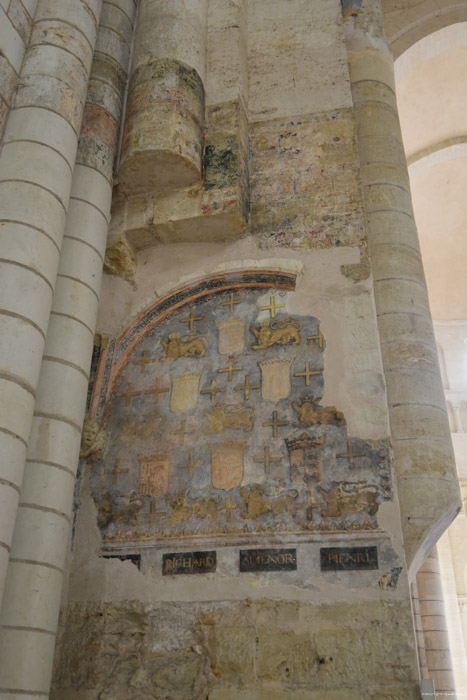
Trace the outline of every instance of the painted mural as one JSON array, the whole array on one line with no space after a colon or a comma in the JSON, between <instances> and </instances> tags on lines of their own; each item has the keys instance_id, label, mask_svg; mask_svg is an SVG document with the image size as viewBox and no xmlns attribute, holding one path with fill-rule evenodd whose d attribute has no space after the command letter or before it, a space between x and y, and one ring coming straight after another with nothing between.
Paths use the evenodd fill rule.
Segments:
<instances>
[{"instance_id":1,"label":"painted mural","mask_svg":"<svg viewBox=\"0 0 467 700\"><path fill-rule=\"evenodd\" d=\"M387 444L368 442L348 435L345 417L338 407L323 405L326 341L318 318L288 313L288 290L239 286L180 303L158 323L152 324L133 346L108 399L102 423L110 438L104 458L92 469L92 489L106 543L283 535L293 537L314 533L377 531L377 512L382 501L391 498L390 468Z\"/></svg>"}]
</instances>

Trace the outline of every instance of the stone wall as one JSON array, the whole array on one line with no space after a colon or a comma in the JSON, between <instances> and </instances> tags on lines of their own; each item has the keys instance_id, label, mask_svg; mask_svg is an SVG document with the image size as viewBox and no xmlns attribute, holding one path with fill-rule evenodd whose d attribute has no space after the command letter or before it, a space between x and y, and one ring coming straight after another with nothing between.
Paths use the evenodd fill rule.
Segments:
<instances>
[{"instance_id":1,"label":"stone wall","mask_svg":"<svg viewBox=\"0 0 467 700\"><path fill-rule=\"evenodd\" d=\"M171 45L148 44L158 62L158 90L166 83L181 99L169 95L168 133L172 139L185 92L168 70L167 59L194 68L197 76L197 143L204 149L192 180L164 182L164 159L173 164L174 149L156 141L143 157L160 168L150 182L143 175L133 190L129 173L132 145L123 158L123 175L116 189L107 265L112 274L104 279L98 329L101 335L88 415L93 423L83 455L68 588L65 595L53 693L54 699L81 700L160 697L175 700L263 700L267 697L297 700L406 700L420 696L400 509L390 447L391 436L361 182L361 164L340 0L219 0L183 22L197 28L206 21L207 42L197 33L197 46L206 46L206 64L186 52L175 16L169 17ZM214 496L194 508L182 478L206 489L214 469L207 441L256 439L250 452L285 448L263 429L265 418L259 398L249 399L257 421L250 431L251 415L239 426L227 421L222 392L209 398L209 387L237 394L226 378L211 386L220 368L214 319L222 322L229 296L248 283L250 289L268 274L267 299L249 292L248 327L273 329L274 315L264 311L271 296L283 305L278 320L298 319L300 331L317 322L325 340L317 410L345 416L346 436L323 452L324 491L328 494L344 481L359 489L369 486L374 469L379 494L374 504L354 497L347 523L341 519L350 501L336 499L337 506L328 510L307 462L310 494L300 493L301 516L268 510L264 529L242 530L241 488L252 488L254 464L246 459L244 484L217 483ZM298 568L289 571L244 573L238 569L240 548L294 549ZM320 549L354 547L377 547L378 568L347 571L323 571ZM202 550L216 551L217 571L185 577L163 572L163 555ZM196 367L203 372L202 395L175 410L173 382ZM150 96L155 73L139 71L129 126L143 118L145 137L155 125L145 102L139 115L136 92ZM246 343L222 358L257 373L251 332ZM264 502L293 485L272 470L259 481ZM177 417L193 432L186 442L186 465L172 439ZM280 411L291 398L302 411L304 397L291 393L268 406ZM313 427L307 423L308 439L319 440L327 430L319 417ZM221 426L210 434L205 417L222 408ZM295 279L285 293L277 281L281 275ZM270 351L286 356L290 337ZM196 345L184 356L182 331ZM203 316L198 333L198 326L188 325L189 316ZM218 280L225 280L224 296L216 298ZM139 36L157 33L152 26L139 28ZM195 476L196 460L203 461L204 473ZM367 472L357 463L366 449ZM299 361L308 358L304 338ZM233 307L231 317L241 316L241 309ZM285 528L272 527L289 517ZM141 366L144 351L150 367ZM389 488L383 498L383 476Z\"/></svg>"}]
</instances>

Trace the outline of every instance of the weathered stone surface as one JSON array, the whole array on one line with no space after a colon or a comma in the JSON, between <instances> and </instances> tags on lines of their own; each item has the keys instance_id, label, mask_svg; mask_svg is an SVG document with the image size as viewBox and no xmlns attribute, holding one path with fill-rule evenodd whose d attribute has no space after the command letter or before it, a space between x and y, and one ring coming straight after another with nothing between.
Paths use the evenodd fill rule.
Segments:
<instances>
[{"instance_id":1,"label":"weathered stone surface","mask_svg":"<svg viewBox=\"0 0 467 700\"><path fill-rule=\"evenodd\" d=\"M111 242L107 247L106 252L104 266L104 271L109 274L113 274L121 277L127 281L134 287L134 281L136 270L136 254L125 235Z\"/></svg>"},{"instance_id":2,"label":"weathered stone surface","mask_svg":"<svg viewBox=\"0 0 467 700\"><path fill-rule=\"evenodd\" d=\"M198 603L146 605L137 603L74 605L63 613L59 654L52 696L54 700L105 698L109 700L142 700L150 697L174 700L203 700L207 697L258 700L290 698L294 700L336 700L350 697L355 700L418 700L416 673L413 663L412 635L409 615L404 605L376 602L324 605L259 600L253 603L248 602L221 604Z\"/></svg>"}]
</instances>

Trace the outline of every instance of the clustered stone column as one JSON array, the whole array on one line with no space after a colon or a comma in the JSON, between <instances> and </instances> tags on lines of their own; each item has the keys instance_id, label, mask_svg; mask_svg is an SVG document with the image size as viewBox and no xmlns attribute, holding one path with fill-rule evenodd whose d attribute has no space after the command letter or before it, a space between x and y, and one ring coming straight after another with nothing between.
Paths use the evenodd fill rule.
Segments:
<instances>
[{"instance_id":1,"label":"clustered stone column","mask_svg":"<svg viewBox=\"0 0 467 700\"><path fill-rule=\"evenodd\" d=\"M443 593L438 556L435 547L429 554L416 576L418 592L420 613L422 623L427 671L428 677L434 680L436 691L452 694L455 693L455 687L448 636Z\"/></svg>"},{"instance_id":2,"label":"clustered stone column","mask_svg":"<svg viewBox=\"0 0 467 700\"><path fill-rule=\"evenodd\" d=\"M400 128L394 84L393 63L384 36L381 0L364 0L361 13L346 19L345 26L364 198L367 220L369 249L372 266L376 309L387 392L395 470L400 504L406 556L412 578L440 535L457 513L460 505L457 475L418 239L412 206L408 172Z\"/></svg>"},{"instance_id":3,"label":"clustered stone column","mask_svg":"<svg viewBox=\"0 0 467 700\"><path fill-rule=\"evenodd\" d=\"M62 241L78 140L102 0L39 0L29 46L25 54L15 100L10 114L0 157L0 240L2 255L0 262L0 391L2 398L0 409L0 598L1 601L23 475L24 465ZM31 521L31 531L34 519L47 517L37 509ZM10 640L10 655L15 657L15 641ZM33 560L39 552L30 549Z\"/></svg>"},{"instance_id":4,"label":"clustered stone column","mask_svg":"<svg viewBox=\"0 0 467 700\"><path fill-rule=\"evenodd\" d=\"M104 0L73 177L66 226L39 383L18 513L15 529L0 621L0 693L8 689L8 698L48 696L50 684L65 562L69 538L73 493L85 407L112 193L112 172L117 148L125 85L129 68L130 52L136 8L134 0Z\"/></svg>"}]
</instances>

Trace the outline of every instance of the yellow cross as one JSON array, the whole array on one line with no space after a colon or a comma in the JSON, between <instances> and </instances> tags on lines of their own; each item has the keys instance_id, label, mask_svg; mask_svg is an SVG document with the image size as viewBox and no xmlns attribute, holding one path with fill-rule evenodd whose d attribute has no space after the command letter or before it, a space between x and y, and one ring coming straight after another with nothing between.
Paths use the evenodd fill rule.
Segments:
<instances>
[{"instance_id":1,"label":"yellow cross","mask_svg":"<svg viewBox=\"0 0 467 700\"><path fill-rule=\"evenodd\" d=\"M294 377L305 377L306 386L310 386L310 376L316 375L320 375L323 371L310 371L309 366L309 361L305 361L305 370L304 372L300 372L294 373Z\"/></svg>"},{"instance_id":2,"label":"yellow cross","mask_svg":"<svg viewBox=\"0 0 467 700\"><path fill-rule=\"evenodd\" d=\"M230 495L227 495L226 500L226 505L218 508L218 510L226 510L226 521L230 522L231 518L231 512L233 509L237 509L241 507L237 505L232 505L230 499Z\"/></svg>"},{"instance_id":3,"label":"yellow cross","mask_svg":"<svg viewBox=\"0 0 467 700\"><path fill-rule=\"evenodd\" d=\"M118 398L123 397L127 398L126 399L126 406L130 405L132 397L141 395L141 392L132 392L132 384L129 384L126 392L117 395Z\"/></svg>"},{"instance_id":4,"label":"yellow cross","mask_svg":"<svg viewBox=\"0 0 467 700\"><path fill-rule=\"evenodd\" d=\"M245 385L240 386L240 385L235 387L235 390L243 390L245 393L245 400L249 399L250 392L251 390L260 389L260 385L251 385L250 382L249 375L247 375L245 379Z\"/></svg>"},{"instance_id":5,"label":"yellow cross","mask_svg":"<svg viewBox=\"0 0 467 700\"><path fill-rule=\"evenodd\" d=\"M270 310L270 314L271 318L274 318L276 309L285 307L285 304L281 304L277 305L275 303L275 296L271 296L270 299L270 306L268 306L260 307L261 310Z\"/></svg>"},{"instance_id":6,"label":"yellow cross","mask_svg":"<svg viewBox=\"0 0 467 700\"><path fill-rule=\"evenodd\" d=\"M103 473L108 474L113 474L112 482L115 486L117 483L118 475L122 473L128 473L130 469L118 469L119 461L120 460L116 460L113 470L107 470Z\"/></svg>"},{"instance_id":7,"label":"yellow cross","mask_svg":"<svg viewBox=\"0 0 467 700\"><path fill-rule=\"evenodd\" d=\"M143 517L147 517L149 520L149 527L152 528L156 519L156 518L164 516L168 515L167 514L166 512L156 512L155 504L153 500L151 503L151 507L149 513L145 514L143 514Z\"/></svg>"},{"instance_id":8,"label":"yellow cross","mask_svg":"<svg viewBox=\"0 0 467 700\"><path fill-rule=\"evenodd\" d=\"M271 422L267 422L263 423L263 426L267 427L271 426L273 429L273 437L277 437L277 428L280 426L290 425L288 421L282 421L278 420L278 412L273 410Z\"/></svg>"},{"instance_id":9,"label":"yellow cross","mask_svg":"<svg viewBox=\"0 0 467 700\"><path fill-rule=\"evenodd\" d=\"M354 462L353 461L353 457L361 456L365 456L365 452L353 452L353 450L352 445L350 440L347 441L348 448L348 452L346 453L336 454L337 459L338 458L344 458L349 457L350 464L353 466Z\"/></svg>"},{"instance_id":10,"label":"yellow cross","mask_svg":"<svg viewBox=\"0 0 467 700\"><path fill-rule=\"evenodd\" d=\"M192 430L185 430L186 422L186 420L182 420L180 424L180 426L177 430L170 432L170 435L177 435L180 437L179 444L182 445L184 444L184 436L187 434L191 434L195 432L192 428Z\"/></svg>"},{"instance_id":11,"label":"yellow cross","mask_svg":"<svg viewBox=\"0 0 467 700\"><path fill-rule=\"evenodd\" d=\"M189 324L189 330L192 331L194 326L195 321L203 320L204 317L200 316L201 317L195 317L193 308L192 307L189 318L181 319L180 322Z\"/></svg>"},{"instance_id":12,"label":"yellow cross","mask_svg":"<svg viewBox=\"0 0 467 700\"><path fill-rule=\"evenodd\" d=\"M143 374L144 373L146 364L152 363L156 361L153 359L147 359L147 354L145 350L142 354L142 359L138 361L134 361L131 363L136 365L140 364L141 366L141 374Z\"/></svg>"},{"instance_id":13,"label":"yellow cross","mask_svg":"<svg viewBox=\"0 0 467 700\"><path fill-rule=\"evenodd\" d=\"M189 471L189 476L191 480L193 477L193 471L195 467L203 466L205 462L194 462L194 449L191 449L189 453L189 461L187 464L181 465L180 464L180 468L187 468Z\"/></svg>"},{"instance_id":14,"label":"yellow cross","mask_svg":"<svg viewBox=\"0 0 467 700\"><path fill-rule=\"evenodd\" d=\"M233 365L232 358L229 358L229 364L227 368L220 369L219 368L218 373L228 372L228 381L230 382L232 379L232 373L235 371L242 371L244 367L234 367Z\"/></svg>"},{"instance_id":15,"label":"yellow cross","mask_svg":"<svg viewBox=\"0 0 467 700\"><path fill-rule=\"evenodd\" d=\"M234 310L234 305L237 304L242 303L243 300L234 300L234 293L230 293L230 301L226 302L221 302L220 306L229 306L231 314Z\"/></svg>"},{"instance_id":16,"label":"yellow cross","mask_svg":"<svg viewBox=\"0 0 467 700\"><path fill-rule=\"evenodd\" d=\"M269 451L269 447L264 447L264 458L262 459L254 458L254 462L258 463L265 464L265 472L269 474L270 470L270 463L278 463L282 462L282 458L274 458L270 457Z\"/></svg>"},{"instance_id":17,"label":"yellow cross","mask_svg":"<svg viewBox=\"0 0 467 700\"><path fill-rule=\"evenodd\" d=\"M146 396L147 395L154 394L154 402L158 404L159 394L169 392L169 388L163 388L161 387L159 379L156 379L154 389L145 391Z\"/></svg>"},{"instance_id":18,"label":"yellow cross","mask_svg":"<svg viewBox=\"0 0 467 700\"><path fill-rule=\"evenodd\" d=\"M215 380L211 380L211 389L202 390L200 393L203 394L210 394L211 396L211 404L214 405L215 401L215 394L218 392L223 392L226 390L224 389L216 389L216 384Z\"/></svg>"},{"instance_id":19,"label":"yellow cross","mask_svg":"<svg viewBox=\"0 0 467 700\"><path fill-rule=\"evenodd\" d=\"M321 331L320 326L319 324L318 327L318 334L307 337L308 342L309 341L314 340L318 340L318 342L320 349L323 349L323 345L324 337Z\"/></svg>"}]
</instances>

